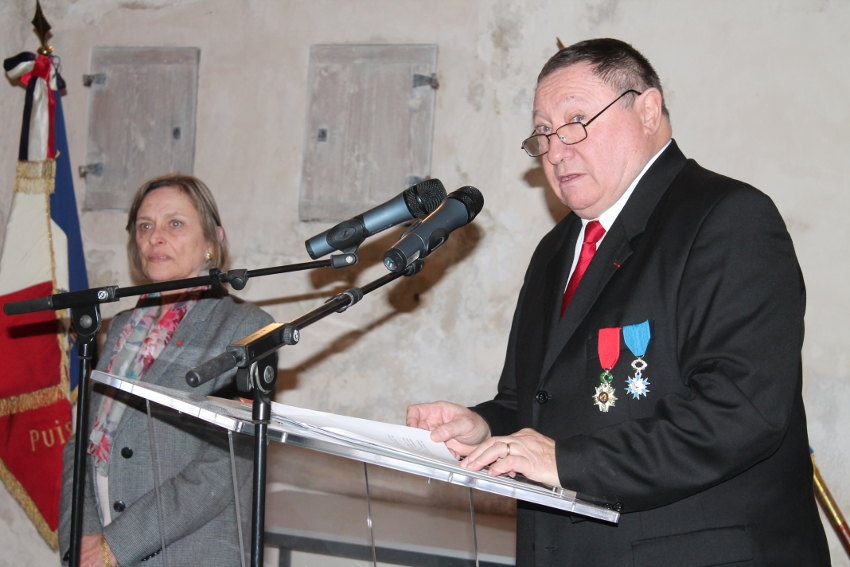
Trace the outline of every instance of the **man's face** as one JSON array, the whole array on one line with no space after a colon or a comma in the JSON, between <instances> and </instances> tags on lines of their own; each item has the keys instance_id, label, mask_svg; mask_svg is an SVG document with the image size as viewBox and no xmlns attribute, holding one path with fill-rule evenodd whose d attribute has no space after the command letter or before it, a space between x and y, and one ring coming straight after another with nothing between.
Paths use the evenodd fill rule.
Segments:
<instances>
[{"instance_id":1,"label":"man's face","mask_svg":"<svg viewBox=\"0 0 850 567\"><path fill-rule=\"evenodd\" d=\"M572 145L565 145L554 135L550 137L550 147L548 153L541 157L542 166L551 187L557 197L581 218L594 219L614 204L638 175L654 152L651 135L645 128L640 96L632 94L617 102L587 126L587 139ZM533 118L536 133L551 134L565 123L574 122L586 123L622 93L613 90L594 74L589 63L580 63L556 71L543 79L538 85L535 96ZM625 109L628 100L633 103Z\"/></svg>"}]
</instances>

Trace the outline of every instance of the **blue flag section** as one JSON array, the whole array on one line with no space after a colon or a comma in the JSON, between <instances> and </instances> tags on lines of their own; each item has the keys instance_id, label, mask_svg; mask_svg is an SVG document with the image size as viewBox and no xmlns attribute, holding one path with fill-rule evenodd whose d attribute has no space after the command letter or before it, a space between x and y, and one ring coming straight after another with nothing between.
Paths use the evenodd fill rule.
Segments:
<instances>
[{"instance_id":1,"label":"blue flag section","mask_svg":"<svg viewBox=\"0 0 850 567\"><path fill-rule=\"evenodd\" d=\"M50 211L52 220L64 234L67 242L68 281L69 291L74 291L89 288L74 189L70 156L60 94L57 92L55 98L55 120L56 168L55 189L50 198ZM70 358L69 378L71 394L75 393L81 378L79 366L77 362L77 345L75 340L69 354Z\"/></svg>"}]
</instances>

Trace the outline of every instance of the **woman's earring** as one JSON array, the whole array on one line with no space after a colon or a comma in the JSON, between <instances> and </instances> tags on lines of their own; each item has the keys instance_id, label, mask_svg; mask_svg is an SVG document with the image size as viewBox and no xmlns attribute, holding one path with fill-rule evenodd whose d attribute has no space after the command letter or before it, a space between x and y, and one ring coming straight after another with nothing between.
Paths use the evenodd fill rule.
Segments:
<instances>
[{"instance_id":1,"label":"woman's earring","mask_svg":"<svg viewBox=\"0 0 850 567\"><path fill-rule=\"evenodd\" d=\"M211 251L207 251L205 257L206 261L209 262L212 260L213 256Z\"/></svg>"}]
</instances>

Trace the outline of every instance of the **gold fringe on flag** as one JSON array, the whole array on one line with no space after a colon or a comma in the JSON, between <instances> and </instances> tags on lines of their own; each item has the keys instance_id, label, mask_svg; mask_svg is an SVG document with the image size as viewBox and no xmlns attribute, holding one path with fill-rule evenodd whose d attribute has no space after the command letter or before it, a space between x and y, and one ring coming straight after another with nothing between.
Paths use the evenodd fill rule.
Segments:
<instances>
[{"instance_id":1,"label":"gold fringe on flag","mask_svg":"<svg viewBox=\"0 0 850 567\"><path fill-rule=\"evenodd\" d=\"M15 185L13 191L28 194L44 194L48 195L53 193L55 185L56 162L52 159L47 160L33 161L18 161L17 165Z\"/></svg>"},{"instance_id":2,"label":"gold fringe on flag","mask_svg":"<svg viewBox=\"0 0 850 567\"><path fill-rule=\"evenodd\" d=\"M0 400L0 417L4 417L16 413L20 413L49 406L63 399L68 399L67 386L62 384L45 388L40 390L6 398Z\"/></svg>"},{"instance_id":3,"label":"gold fringe on flag","mask_svg":"<svg viewBox=\"0 0 850 567\"><path fill-rule=\"evenodd\" d=\"M58 533L50 528L40 513L35 503L24 488L10 471L5 466L0 460L0 478L13 498L18 502L21 507L34 524L38 532L48 545L53 549L58 549Z\"/></svg>"}]
</instances>

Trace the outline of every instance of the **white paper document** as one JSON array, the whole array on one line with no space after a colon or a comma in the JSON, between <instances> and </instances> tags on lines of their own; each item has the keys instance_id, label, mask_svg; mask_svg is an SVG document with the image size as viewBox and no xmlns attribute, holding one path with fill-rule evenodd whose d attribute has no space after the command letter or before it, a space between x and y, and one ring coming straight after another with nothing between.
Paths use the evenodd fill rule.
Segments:
<instances>
[{"instance_id":1,"label":"white paper document","mask_svg":"<svg viewBox=\"0 0 850 567\"><path fill-rule=\"evenodd\" d=\"M397 424L374 421L353 417L339 415L285 405L272 402L272 420L281 422L288 421L297 424L318 428L332 435L338 435L345 440L356 439L420 457L426 456L448 464L458 465L458 461L447 448L444 443L436 443L430 439L430 432L420 429Z\"/></svg>"}]
</instances>

